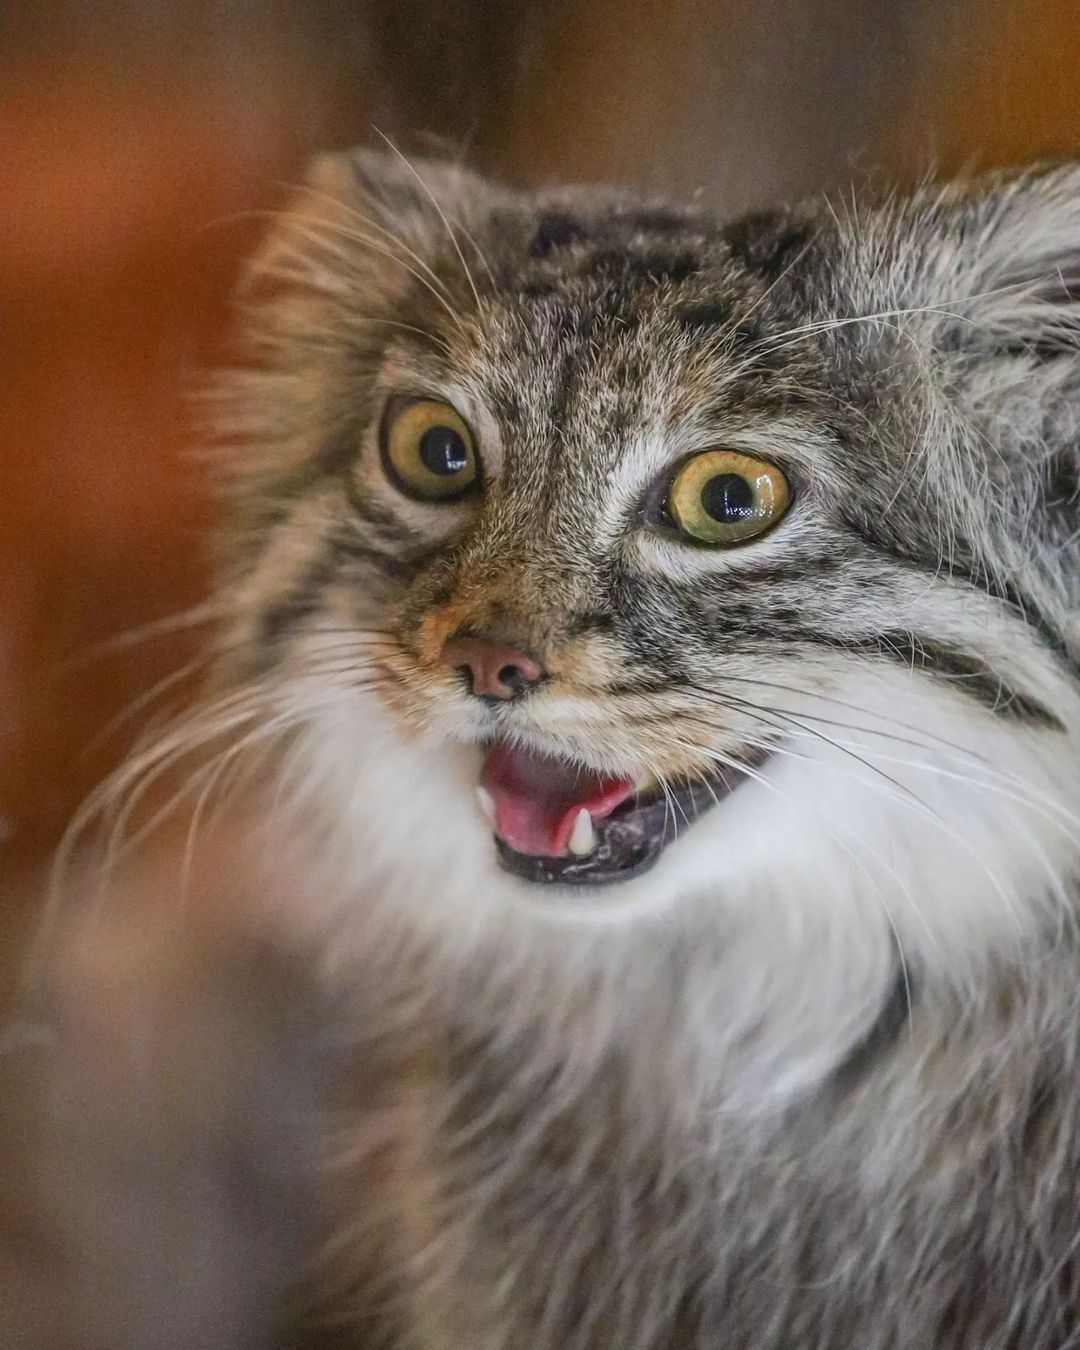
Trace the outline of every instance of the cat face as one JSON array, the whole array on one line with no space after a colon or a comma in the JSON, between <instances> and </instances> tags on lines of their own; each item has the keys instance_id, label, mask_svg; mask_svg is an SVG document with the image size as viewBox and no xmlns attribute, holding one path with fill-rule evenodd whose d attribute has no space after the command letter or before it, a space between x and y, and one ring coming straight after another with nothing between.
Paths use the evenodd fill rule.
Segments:
<instances>
[{"instance_id":1,"label":"cat face","mask_svg":"<svg viewBox=\"0 0 1080 1350\"><path fill-rule=\"evenodd\" d=\"M258 368L226 384L227 423L245 442L233 546L231 666L296 734L303 784L325 813L346 871L457 924L498 922L524 910L580 916L751 906L764 893L872 910L875 923L923 945L966 942L977 910L983 934L1008 930L1019 904L1054 909L1076 857L1076 747L1077 461L1080 385L1071 294L1060 269L1075 260L1080 214L1068 171L839 217L826 205L719 226L695 211L655 207L595 189L527 197L492 188L457 170L362 154L327 162L254 269L250 301Z\"/></svg>"}]
</instances>

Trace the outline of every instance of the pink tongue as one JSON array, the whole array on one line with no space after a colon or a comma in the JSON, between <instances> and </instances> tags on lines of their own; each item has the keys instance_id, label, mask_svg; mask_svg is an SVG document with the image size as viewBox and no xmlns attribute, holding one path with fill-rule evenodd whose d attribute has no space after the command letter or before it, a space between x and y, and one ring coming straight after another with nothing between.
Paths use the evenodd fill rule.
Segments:
<instances>
[{"instance_id":1,"label":"pink tongue","mask_svg":"<svg viewBox=\"0 0 1080 1350\"><path fill-rule=\"evenodd\" d=\"M559 856L565 853L580 808L587 808L594 820L605 817L634 792L633 779L606 776L552 757L497 742L491 746L482 769L481 783L494 801L496 835L518 852L539 856Z\"/></svg>"}]
</instances>

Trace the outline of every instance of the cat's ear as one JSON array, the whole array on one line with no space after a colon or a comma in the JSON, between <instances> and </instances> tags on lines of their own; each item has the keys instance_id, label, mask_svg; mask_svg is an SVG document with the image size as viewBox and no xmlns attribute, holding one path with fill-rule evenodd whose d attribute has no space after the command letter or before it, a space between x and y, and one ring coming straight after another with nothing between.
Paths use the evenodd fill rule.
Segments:
<instances>
[{"instance_id":1,"label":"cat's ear","mask_svg":"<svg viewBox=\"0 0 1080 1350\"><path fill-rule=\"evenodd\" d=\"M1076 357L1080 351L1080 163L1071 163L1015 173L992 175L971 187L948 190L926 204L924 222L932 242L927 257L933 268L927 279L938 293L936 303L965 321L975 342L998 342L1008 350L1027 350L1032 355ZM963 346L963 331L956 331L956 341Z\"/></svg>"},{"instance_id":2,"label":"cat's ear","mask_svg":"<svg viewBox=\"0 0 1080 1350\"><path fill-rule=\"evenodd\" d=\"M490 201L495 191L474 173L451 161L411 158L392 148L381 150L362 149L322 154L311 162L302 185L281 220L252 261L246 279L246 293L281 285L331 299L354 294L360 285L366 293L392 291L443 251L459 252L463 224Z\"/></svg>"},{"instance_id":3,"label":"cat's ear","mask_svg":"<svg viewBox=\"0 0 1080 1350\"><path fill-rule=\"evenodd\" d=\"M968 190L952 189L919 204L914 254L902 266L919 279L910 300L918 312L924 304L930 351L946 377L941 390L957 411L957 433L974 438L972 461L982 466L987 510L1009 510L1013 529L1060 558L1080 552L1080 165L1070 164L987 179Z\"/></svg>"},{"instance_id":4,"label":"cat's ear","mask_svg":"<svg viewBox=\"0 0 1080 1350\"><path fill-rule=\"evenodd\" d=\"M497 192L472 173L451 162L409 159L390 149L326 154L316 159L285 209L274 213L269 233L239 281L235 298L239 316L237 354L241 370L224 377L206 391L207 438L228 447L220 462L240 464L247 480L308 461L314 438L333 439L327 420L363 397L362 352L377 354L388 332L415 324L421 333L426 318L402 314L403 302L414 291L420 305L448 309L446 285L438 270L447 261L468 275L473 245L470 224L489 207ZM343 402L341 389L352 391Z\"/></svg>"},{"instance_id":5,"label":"cat's ear","mask_svg":"<svg viewBox=\"0 0 1080 1350\"><path fill-rule=\"evenodd\" d=\"M454 219L471 215L496 195L496 189L458 161L408 156L393 146L382 149L360 149L316 161L312 175L331 177L347 200L359 201L363 208L382 223L417 238L419 243L431 235L436 246L452 243L450 233Z\"/></svg>"}]
</instances>

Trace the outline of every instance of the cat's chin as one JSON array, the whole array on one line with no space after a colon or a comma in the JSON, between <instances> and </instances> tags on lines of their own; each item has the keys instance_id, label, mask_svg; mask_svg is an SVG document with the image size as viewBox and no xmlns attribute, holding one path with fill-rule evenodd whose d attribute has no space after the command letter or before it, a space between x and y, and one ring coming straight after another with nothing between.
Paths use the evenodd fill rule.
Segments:
<instances>
[{"instance_id":1,"label":"cat's chin","mask_svg":"<svg viewBox=\"0 0 1080 1350\"><path fill-rule=\"evenodd\" d=\"M505 871L539 887L605 887L632 880L653 868L669 844L684 836L704 813L721 804L731 793L754 776L770 756L767 750L754 749L700 779L639 791L617 805L609 814L590 818L587 825L589 847L584 853L571 847L556 855L520 851L496 833L494 838L499 866Z\"/></svg>"}]
</instances>

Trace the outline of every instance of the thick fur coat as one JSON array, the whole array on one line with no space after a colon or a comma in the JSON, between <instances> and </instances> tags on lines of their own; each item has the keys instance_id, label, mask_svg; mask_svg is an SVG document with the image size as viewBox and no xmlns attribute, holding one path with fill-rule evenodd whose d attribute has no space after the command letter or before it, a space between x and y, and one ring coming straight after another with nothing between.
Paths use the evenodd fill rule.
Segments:
<instances>
[{"instance_id":1,"label":"thick fur coat","mask_svg":"<svg viewBox=\"0 0 1080 1350\"><path fill-rule=\"evenodd\" d=\"M130 766L120 788L199 741L259 755L266 795L256 835L288 854L293 881L262 912L284 947L301 952L356 1067L347 1101L335 1099L314 1191L326 1241L309 1274L346 1345L418 1350L713 1350L717 1347L1050 1350L1080 1344L1080 946L1080 451L1080 172L1059 166L869 203L820 202L723 225L702 212L593 188L516 194L447 164L410 164L392 152L325 159L253 265L244 296L250 360L210 397L235 509L224 555L217 682L203 709ZM690 824L672 811L672 839L650 872L607 888L542 886L502 869L475 792L485 745L525 745L603 771L671 786L768 750L740 787ZM651 494L687 456L716 445L782 465L793 504L776 527L736 549L695 546L650 511ZM388 477L378 444L385 407L403 394L444 400L472 428L481 488L452 502L413 501ZM438 654L459 630L493 632L543 656L549 679L530 697L495 704L472 696Z\"/></svg>"}]
</instances>

